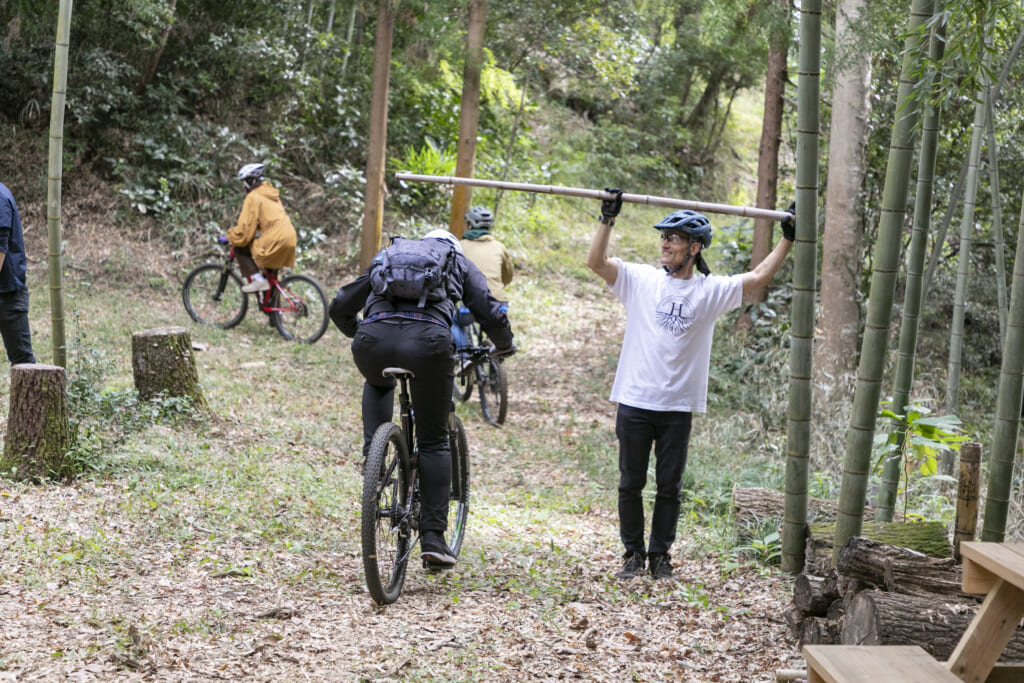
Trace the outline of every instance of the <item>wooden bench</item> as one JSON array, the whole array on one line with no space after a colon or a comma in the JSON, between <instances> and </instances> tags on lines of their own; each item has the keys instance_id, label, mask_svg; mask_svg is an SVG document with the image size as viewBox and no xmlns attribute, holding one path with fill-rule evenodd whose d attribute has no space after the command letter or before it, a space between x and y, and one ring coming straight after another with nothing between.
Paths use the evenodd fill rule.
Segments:
<instances>
[{"instance_id":1,"label":"wooden bench","mask_svg":"<svg viewBox=\"0 0 1024 683\"><path fill-rule=\"evenodd\" d=\"M808 683L960 683L961 679L952 673L945 664L936 660L919 646L886 646L807 645L803 649L803 654L808 666Z\"/></svg>"}]
</instances>

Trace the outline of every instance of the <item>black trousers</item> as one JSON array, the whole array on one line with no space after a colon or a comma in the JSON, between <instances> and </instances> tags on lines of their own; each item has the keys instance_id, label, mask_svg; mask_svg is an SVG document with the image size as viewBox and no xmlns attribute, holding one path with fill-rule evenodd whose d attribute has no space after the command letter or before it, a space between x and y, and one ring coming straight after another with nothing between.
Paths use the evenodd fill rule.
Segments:
<instances>
[{"instance_id":1,"label":"black trousers","mask_svg":"<svg viewBox=\"0 0 1024 683\"><path fill-rule=\"evenodd\" d=\"M364 457L378 426L393 419L395 380L381 376L382 369L393 365L413 371L415 378L409 383L416 424L416 436L419 448L419 467L421 486L421 531L435 531L443 533L446 529L451 480L451 466L448 427L448 416L452 402L454 344L448 328L441 324L425 321L391 318L360 325L351 344L355 364L365 379L362 400L364 443Z\"/></svg>"},{"instance_id":2,"label":"black trousers","mask_svg":"<svg viewBox=\"0 0 1024 683\"><path fill-rule=\"evenodd\" d=\"M682 476L685 470L693 413L652 411L619 404L616 421L616 433L619 443L619 471L618 504L621 540L627 553L653 554L667 554L675 538L681 500ZM647 473L652 444L655 454L656 494L652 517L650 540L645 553L644 532L644 511L642 493L647 481Z\"/></svg>"},{"instance_id":3,"label":"black trousers","mask_svg":"<svg viewBox=\"0 0 1024 683\"><path fill-rule=\"evenodd\" d=\"M253 259L250 247L239 247L235 246L234 251L235 259L244 278L249 278L259 272L259 268Z\"/></svg>"},{"instance_id":4,"label":"black trousers","mask_svg":"<svg viewBox=\"0 0 1024 683\"><path fill-rule=\"evenodd\" d=\"M29 292L25 289L15 291L0 293L0 331L8 359L11 364L28 363L36 363L32 348L28 315L29 307Z\"/></svg>"}]
</instances>

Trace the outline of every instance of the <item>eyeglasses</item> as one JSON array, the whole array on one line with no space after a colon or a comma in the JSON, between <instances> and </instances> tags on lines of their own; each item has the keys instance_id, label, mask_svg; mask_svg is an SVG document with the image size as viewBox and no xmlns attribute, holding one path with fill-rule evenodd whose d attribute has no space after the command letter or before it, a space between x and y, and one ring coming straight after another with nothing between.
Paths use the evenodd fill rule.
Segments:
<instances>
[{"instance_id":1,"label":"eyeglasses","mask_svg":"<svg viewBox=\"0 0 1024 683\"><path fill-rule=\"evenodd\" d=\"M675 233L667 232L663 231L660 235L662 243L667 242L670 244L675 245L683 243L684 240L682 235Z\"/></svg>"}]
</instances>

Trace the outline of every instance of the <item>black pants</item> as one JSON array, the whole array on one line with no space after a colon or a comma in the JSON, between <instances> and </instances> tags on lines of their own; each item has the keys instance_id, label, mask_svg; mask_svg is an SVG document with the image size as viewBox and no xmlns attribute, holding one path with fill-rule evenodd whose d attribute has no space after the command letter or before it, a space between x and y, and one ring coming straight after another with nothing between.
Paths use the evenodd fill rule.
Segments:
<instances>
[{"instance_id":1,"label":"black pants","mask_svg":"<svg viewBox=\"0 0 1024 683\"><path fill-rule=\"evenodd\" d=\"M645 554L644 533L644 514L642 493L646 483L650 452L653 443L656 460L656 494L652 517L650 541L646 554L667 554L675 538L681 499L682 476L685 470L693 413L651 411L620 404L617 411L616 432L619 443L619 461L620 479L618 491L618 507L620 522L620 537L627 552Z\"/></svg>"},{"instance_id":2,"label":"black pants","mask_svg":"<svg viewBox=\"0 0 1024 683\"><path fill-rule=\"evenodd\" d=\"M0 293L0 333L2 337L8 359L11 364L28 363L36 363L32 348L28 315L29 305L29 295L26 289L16 291Z\"/></svg>"},{"instance_id":3,"label":"black pants","mask_svg":"<svg viewBox=\"0 0 1024 683\"><path fill-rule=\"evenodd\" d=\"M351 345L355 364L365 379L362 401L364 441L364 457L378 425L393 420L395 380L381 376L382 369L393 365L413 371L415 378L409 383L416 424L416 436L419 448L419 467L421 486L421 531L436 531L442 533L446 530L451 480L451 466L448 427L448 416L452 400L454 343L447 327L433 322L392 318L360 325Z\"/></svg>"}]
</instances>

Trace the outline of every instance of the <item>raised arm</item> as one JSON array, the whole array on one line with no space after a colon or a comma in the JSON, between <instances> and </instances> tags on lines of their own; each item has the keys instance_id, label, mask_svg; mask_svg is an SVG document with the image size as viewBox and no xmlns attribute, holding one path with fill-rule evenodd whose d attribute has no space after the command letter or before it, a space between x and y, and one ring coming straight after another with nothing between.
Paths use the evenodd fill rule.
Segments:
<instances>
[{"instance_id":1,"label":"raised arm","mask_svg":"<svg viewBox=\"0 0 1024 683\"><path fill-rule=\"evenodd\" d=\"M783 238L778 242L773 250L753 269L742 276L742 285L743 295L748 295L751 291L765 286L774 278L792 247L795 239L795 224L793 218L782 221ZM794 212L796 206L791 206L787 211Z\"/></svg>"},{"instance_id":2,"label":"raised arm","mask_svg":"<svg viewBox=\"0 0 1024 683\"><path fill-rule=\"evenodd\" d=\"M621 198L622 192L617 189L605 189L617 195L615 199L602 201L602 217L591 241L587 257L587 267L604 279L608 285L613 285L617 278L619 263L618 259L609 259L607 253L611 230L614 225L616 217L620 211L622 202Z\"/></svg>"}]
</instances>

